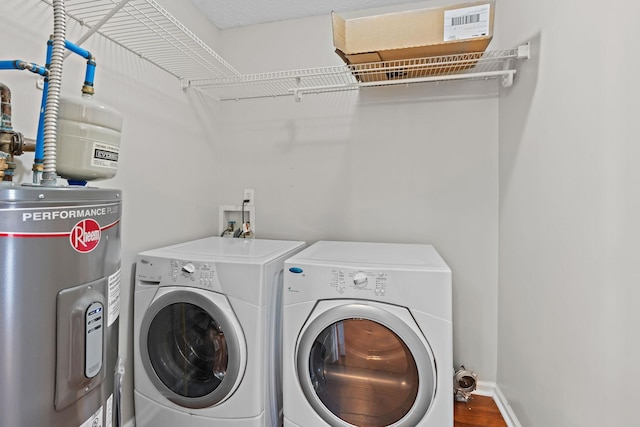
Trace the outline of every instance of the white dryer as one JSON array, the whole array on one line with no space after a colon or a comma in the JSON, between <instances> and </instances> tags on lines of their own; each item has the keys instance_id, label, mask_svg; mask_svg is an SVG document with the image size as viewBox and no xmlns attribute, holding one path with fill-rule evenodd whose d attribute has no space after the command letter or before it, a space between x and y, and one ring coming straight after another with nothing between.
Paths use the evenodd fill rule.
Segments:
<instances>
[{"instance_id":1,"label":"white dryer","mask_svg":"<svg viewBox=\"0 0 640 427\"><path fill-rule=\"evenodd\" d=\"M272 427L281 425L281 329L280 314L284 260L304 248L304 242L212 237L139 253L137 258L134 291L134 394L136 427L173 427L180 426L201 427L214 425L240 427Z\"/></svg>"},{"instance_id":2,"label":"white dryer","mask_svg":"<svg viewBox=\"0 0 640 427\"><path fill-rule=\"evenodd\" d=\"M453 427L452 294L451 271L432 245L341 242L319 241L286 261L283 300L283 380L284 426L315 427L385 426L402 427Z\"/></svg>"}]
</instances>

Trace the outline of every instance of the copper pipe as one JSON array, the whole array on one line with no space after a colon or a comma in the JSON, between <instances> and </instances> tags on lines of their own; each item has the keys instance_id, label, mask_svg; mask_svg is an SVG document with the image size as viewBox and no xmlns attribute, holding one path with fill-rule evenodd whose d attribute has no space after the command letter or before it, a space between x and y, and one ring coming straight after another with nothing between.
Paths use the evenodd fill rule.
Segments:
<instances>
[{"instance_id":1,"label":"copper pipe","mask_svg":"<svg viewBox=\"0 0 640 427\"><path fill-rule=\"evenodd\" d=\"M11 91L8 86L0 83L0 97L1 101L0 112L0 152L5 153L0 163L0 177L2 181L12 181L14 171L16 167L14 160L14 156L18 156L22 154L26 151L35 151L35 140L31 139L24 139L22 134L13 130L12 125Z\"/></svg>"},{"instance_id":2,"label":"copper pipe","mask_svg":"<svg viewBox=\"0 0 640 427\"><path fill-rule=\"evenodd\" d=\"M21 151L24 152L35 152L36 144L36 140L31 138L24 138L22 142Z\"/></svg>"},{"instance_id":3,"label":"copper pipe","mask_svg":"<svg viewBox=\"0 0 640 427\"><path fill-rule=\"evenodd\" d=\"M11 114L11 92L8 86L0 83L0 92L1 104L0 111L1 115L0 120L0 130L12 130Z\"/></svg>"}]
</instances>

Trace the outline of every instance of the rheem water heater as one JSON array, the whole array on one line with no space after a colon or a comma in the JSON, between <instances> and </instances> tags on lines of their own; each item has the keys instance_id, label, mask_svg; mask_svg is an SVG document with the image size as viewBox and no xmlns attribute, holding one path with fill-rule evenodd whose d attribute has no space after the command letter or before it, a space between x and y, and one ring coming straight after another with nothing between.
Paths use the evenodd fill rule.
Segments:
<instances>
[{"instance_id":1,"label":"rheem water heater","mask_svg":"<svg viewBox=\"0 0 640 427\"><path fill-rule=\"evenodd\" d=\"M120 245L121 194L119 190L88 188L17 186L1 184L0 192L0 304L0 426L99 427L117 426L115 418L118 395L115 382L118 359L118 342L121 250Z\"/></svg>"}]
</instances>

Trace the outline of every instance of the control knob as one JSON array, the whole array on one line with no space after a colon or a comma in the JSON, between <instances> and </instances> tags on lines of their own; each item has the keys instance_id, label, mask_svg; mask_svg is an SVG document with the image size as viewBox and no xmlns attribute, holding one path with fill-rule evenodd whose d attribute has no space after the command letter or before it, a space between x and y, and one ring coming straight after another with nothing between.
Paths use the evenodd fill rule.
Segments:
<instances>
[{"instance_id":1,"label":"control knob","mask_svg":"<svg viewBox=\"0 0 640 427\"><path fill-rule=\"evenodd\" d=\"M182 266L182 270L187 273L189 274L193 274L195 271L195 267L193 263L187 263Z\"/></svg>"},{"instance_id":2,"label":"control knob","mask_svg":"<svg viewBox=\"0 0 640 427\"><path fill-rule=\"evenodd\" d=\"M355 286L358 287L365 287L368 281L366 274L362 272L357 272L359 273L354 274L353 281Z\"/></svg>"}]
</instances>

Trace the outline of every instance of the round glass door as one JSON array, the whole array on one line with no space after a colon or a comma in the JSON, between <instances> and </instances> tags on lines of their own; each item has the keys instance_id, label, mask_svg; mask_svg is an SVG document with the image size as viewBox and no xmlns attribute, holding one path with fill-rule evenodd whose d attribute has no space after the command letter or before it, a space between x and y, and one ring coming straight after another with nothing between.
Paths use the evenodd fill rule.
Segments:
<instances>
[{"instance_id":1,"label":"round glass door","mask_svg":"<svg viewBox=\"0 0 640 427\"><path fill-rule=\"evenodd\" d=\"M303 334L298 355L298 374L305 394L314 408L330 425L337 426L345 425L375 427L394 425L411 426L424 416L433 398L434 386L433 361L424 345L408 325L386 311L370 306L352 304L335 308L318 317Z\"/></svg>"},{"instance_id":2,"label":"round glass door","mask_svg":"<svg viewBox=\"0 0 640 427\"><path fill-rule=\"evenodd\" d=\"M192 408L200 408L214 405L227 397L235 384L239 374L239 351L237 335L228 317L219 307L209 300L195 301L193 293L178 291L165 295L157 300L148 312L143 330L147 333L142 335L141 348L145 348L143 363L152 381L156 386L168 399L181 406Z\"/></svg>"},{"instance_id":3,"label":"round glass door","mask_svg":"<svg viewBox=\"0 0 640 427\"><path fill-rule=\"evenodd\" d=\"M199 398L211 393L220 385L228 370L228 355L225 335L220 326L206 311L196 305L184 303L176 303L163 308L152 321L148 333L147 344L151 365L162 382L173 392L187 398Z\"/></svg>"}]
</instances>

